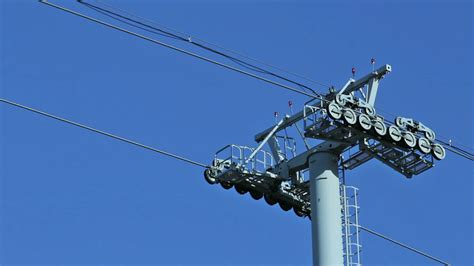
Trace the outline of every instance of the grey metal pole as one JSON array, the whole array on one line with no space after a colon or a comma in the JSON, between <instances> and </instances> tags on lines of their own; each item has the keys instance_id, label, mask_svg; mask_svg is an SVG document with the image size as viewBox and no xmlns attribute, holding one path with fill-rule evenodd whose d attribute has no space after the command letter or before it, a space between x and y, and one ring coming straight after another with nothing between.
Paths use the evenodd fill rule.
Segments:
<instances>
[{"instance_id":1,"label":"grey metal pole","mask_svg":"<svg viewBox=\"0 0 474 266\"><path fill-rule=\"evenodd\" d=\"M311 201L312 223L313 265L317 266L328 265L343 265L343 252L340 195L339 188L338 165L339 155L326 151L313 153L309 158L310 185Z\"/></svg>"}]
</instances>

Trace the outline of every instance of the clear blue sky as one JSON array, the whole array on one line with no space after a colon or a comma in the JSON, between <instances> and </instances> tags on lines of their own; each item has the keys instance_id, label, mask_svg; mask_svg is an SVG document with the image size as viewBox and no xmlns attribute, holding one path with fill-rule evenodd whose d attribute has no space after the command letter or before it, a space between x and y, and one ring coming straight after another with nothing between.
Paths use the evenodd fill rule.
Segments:
<instances>
[{"instance_id":1,"label":"clear blue sky","mask_svg":"<svg viewBox=\"0 0 474 266\"><path fill-rule=\"evenodd\" d=\"M0 264L139 264L284 264L307 265L311 263L310 222L280 209L207 183L203 180L202 169L11 107L0 105L1 116L0 213ZM216 150L227 143L254 145L253 135L273 123L273 112L288 113L286 102L291 99L299 109L306 98L60 12L33 1L2 0L0 6L1 57L0 96L204 162L211 161ZM352 66L358 67L360 76L370 70L370 58L375 56L378 64L392 64L393 72L382 81L376 106L391 113L417 118L439 134L473 147L473 4L469 1L369 1L322 3L279 1L109 1L114 5L208 40L338 87L348 80ZM375 161L347 173L348 183L360 187L362 224L419 248L457 265L473 265L473 165L468 160L449 154L436 167L410 180ZM363 264L433 264L427 260L369 235L362 234ZM59 2L80 9L72 0Z\"/></svg>"}]
</instances>

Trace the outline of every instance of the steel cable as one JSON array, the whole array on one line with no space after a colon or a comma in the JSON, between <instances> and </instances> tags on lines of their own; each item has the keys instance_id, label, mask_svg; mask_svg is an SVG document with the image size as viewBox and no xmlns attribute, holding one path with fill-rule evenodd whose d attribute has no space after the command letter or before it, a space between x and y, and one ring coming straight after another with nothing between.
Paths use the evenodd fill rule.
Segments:
<instances>
[{"instance_id":1,"label":"steel cable","mask_svg":"<svg viewBox=\"0 0 474 266\"><path fill-rule=\"evenodd\" d=\"M206 168L210 168L210 166L200 163L172 153L161 150L139 143L116 135L84 125L61 117L57 116L26 106L17 103L9 100L0 98L0 102L2 102L34 113L50 118L72 125L90 131L133 145L168 156L194 165Z\"/></svg>"},{"instance_id":2,"label":"steel cable","mask_svg":"<svg viewBox=\"0 0 474 266\"><path fill-rule=\"evenodd\" d=\"M202 44L193 41L193 38L190 36L186 38L158 28L136 20L122 15L117 13L83 1L78 0L79 3L100 13L124 23L128 25L142 29L145 27L161 32L156 34L180 40L208 51L224 57L246 68L259 73L269 75L288 82L297 85L305 90L306 89L317 95L319 94L311 88L305 85L293 80L262 68L235 57L231 56L227 54ZM121 20L123 19L139 25L134 25L128 22ZM147 31L153 33L152 31L146 30Z\"/></svg>"},{"instance_id":3,"label":"steel cable","mask_svg":"<svg viewBox=\"0 0 474 266\"><path fill-rule=\"evenodd\" d=\"M321 96L308 93L286 85L257 75L240 69L217 61L180 48L148 37L128 30L111 24L94 18L80 13L46 1L47 0L40 0L40 3L53 7L60 10L88 20L96 23L131 35L151 42L179 52L225 68L257 79L291 91L313 98L318 98Z\"/></svg>"},{"instance_id":4,"label":"steel cable","mask_svg":"<svg viewBox=\"0 0 474 266\"><path fill-rule=\"evenodd\" d=\"M373 235L377 236L390 242L400 246L413 252L423 256L437 262L447 266L451 265L448 262L444 261L426 253L416 249L403 243L388 237L382 234L375 231L359 225L354 225L356 226L362 230ZM355 224L350 223L353 225Z\"/></svg>"},{"instance_id":5,"label":"steel cable","mask_svg":"<svg viewBox=\"0 0 474 266\"><path fill-rule=\"evenodd\" d=\"M197 40L202 43L215 47L222 50L247 59L260 64L300 78L315 84L325 87L330 87L330 85L309 78L293 72L271 64L262 61L251 57L240 52L235 51L216 44L204 40L179 31L175 29L165 26L156 22L137 15L125 10L112 6L108 4L103 1L98 0L94 0L94 1L108 8L117 12L120 12L129 16L148 23L152 25L160 27L177 33L188 38L192 38L193 40ZM83 0L77 1L84 2Z\"/></svg>"}]
</instances>

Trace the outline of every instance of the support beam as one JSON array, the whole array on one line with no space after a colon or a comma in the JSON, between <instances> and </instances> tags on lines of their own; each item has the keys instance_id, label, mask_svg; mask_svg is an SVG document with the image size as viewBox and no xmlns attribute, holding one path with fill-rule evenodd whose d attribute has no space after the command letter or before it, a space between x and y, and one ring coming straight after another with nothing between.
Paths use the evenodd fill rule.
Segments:
<instances>
[{"instance_id":1,"label":"support beam","mask_svg":"<svg viewBox=\"0 0 474 266\"><path fill-rule=\"evenodd\" d=\"M366 98L366 102L373 107L375 107L375 102L378 90L379 80L380 79L372 79L369 83L368 89L368 93Z\"/></svg>"},{"instance_id":2,"label":"support beam","mask_svg":"<svg viewBox=\"0 0 474 266\"><path fill-rule=\"evenodd\" d=\"M387 64L381 67L375 71L359 79L353 83L352 83L350 87L344 91L344 94L349 94L357 90L370 82L370 80L375 79L380 79L385 75L391 72L391 66Z\"/></svg>"},{"instance_id":3,"label":"support beam","mask_svg":"<svg viewBox=\"0 0 474 266\"><path fill-rule=\"evenodd\" d=\"M279 143L276 137L274 136L273 136L269 139L268 140L268 144L270 148L270 150L275 161L275 164L278 164L286 159L286 155L283 154L280 147Z\"/></svg>"},{"instance_id":4,"label":"support beam","mask_svg":"<svg viewBox=\"0 0 474 266\"><path fill-rule=\"evenodd\" d=\"M280 125L282 124L284 120L280 120L269 133L259 145L246 160L244 163L244 165L245 165L255 157L256 155L268 141L268 140L272 138ZM279 152L279 150L278 150L274 152L276 152L277 155ZM278 160L279 158L280 157L276 157L275 160ZM273 149L276 147L271 146L273 152Z\"/></svg>"}]
</instances>

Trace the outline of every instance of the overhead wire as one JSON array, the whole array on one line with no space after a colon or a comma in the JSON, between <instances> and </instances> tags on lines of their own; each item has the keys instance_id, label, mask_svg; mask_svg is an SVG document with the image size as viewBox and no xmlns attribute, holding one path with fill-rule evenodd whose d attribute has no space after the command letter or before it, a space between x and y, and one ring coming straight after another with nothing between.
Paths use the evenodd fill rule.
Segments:
<instances>
[{"instance_id":1,"label":"overhead wire","mask_svg":"<svg viewBox=\"0 0 474 266\"><path fill-rule=\"evenodd\" d=\"M257 72L265 74L269 74L269 72L262 69L256 66L254 66L236 58L227 55L221 52L197 43L192 40L191 35L186 38L177 35L140 22L122 15L86 2L78 0L78 2L89 8L93 9L97 12L126 24L149 32L158 34L162 36L168 37L183 41L199 47L225 57L242 66ZM150 28L157 31L146 30L144 27ZM139 24L140 26L131 23ZM132 21L131 22L126 21Z\"/></svg>"},{"instance_id":2,"label":"overhead wire","mask_svg":"<svg viewBox=\"0 0 474 266\"><path fill-rule=\"evenodd\" d=\"M223 52L212 48L194 41L194 38L189 35L185 35L188 37L183 37L170 32L145 23L139 21L128 17L118 13L98 6L87 2L83 0L79 0L77 1L87 7L107 16L122 22L124 22L123 20L138 24L139 25L134 25L130 23L125 22L128 25L142 29L146 27L160 32L162 36L166 36L183 41L187 43L198 47L226 58L245 68L258 72L262 74L266 74L285 81L294 84L298 86L304 90L308 90L317 95L319 94L308 86L278 74L262 68L256 65L247 62L241 59L234 57Z\"/></svg>"},{"instance_id":3,"label":"overhead wire","mask_svg":"<svg viewBox=\"0 0 474 266\"><path fill-rule=\"evenodd\" d=\"M263 61L249 56L240 52L230 49L224 47L216 44L194 36L188 34L156 22L138 15L134 14L129 11L115 7L106 3L105 1L97 0L92 0L108 8L135 18L135 19L143 21L155 26L160 27L179 34L200 42L208 45L213 46L219 49L239 56L252 61L280 71L294 76L315 84L325 87L330 87L330 85L324 83L307 77L289 70L283 68Z\"/></svg>"},{"instance_id":4,"label":"overhead wire","mask_svg":"<svg viewBox=\"0 0 474 266\"><path fill-rule=\"evenodd\" d=\"M134 32L97 19L80 13L72 10L49 2L45 0L40 0L40 3L44 4L57 9L74 15L96 23L145 40L179 52L202 60L222 67L231 70L254 78L279 87L313 98L320 98L323 97L319 94L312 94L278 82L269 79L232 66L189 51L143 35Z\"/></svg>"},{"instance_id":5,"label":"overhead wire","mask_svg":"<svg viewBox=\"0 0 474 266\"><path fill-rule=\"evenodd\" d=\"M366 227L359 225L354 225L356 226L362 230L366 232L381 238L395 244L411 251L415 253L430 259L444 265L448 266L451 265L447 262L421 251L401 242L393 239L389 237L375 231Z\"/></svg>"},{"instance_id":6,"label":"overhead wire","mask_svg":"<svg viewBox=\"0 0 474 266\"><path fill-rule=\"evenodd\" d=\"M460 149L469 150L470 153L472 154L474 151L474 149L471 147L465 144L461 143L457 141L454 141L450 138L438 134L438 140L441 141L445 142L446 145Z\"/></svg>"},{"instance_id":7,"label":"overhead wire","mask_svg":"<svg viewBox=\"0 0 474 266\"><path fill-rule=\"evenodd\" d=\"M143 148L160 154L192 164L198 166L205 168L211 168L208 165L201 163L195 161L172 153L154 148L125 138L120 136L109 133L86 125L82 124L54 115L23 105L0 97L0 102L32 112L46 117L54 119L58 121L66 123L83 129L106 136L111 138L117 140Z\"/></svg>"},{"instance_id":8,"label":"overhead wire","mask_svg":"<svg viewBox=\"0 0 474 266\"><path fill-rule=\"evenodd\" d=\"M82 3L85 5L99 13L103 14L103 15L111 18L133 27L140 29L144 31L162 36L179 40L181 40L181 38L171 35L170 35L165 32L157 31L148 29L145 27L140 26L126 21L126 20L115 17L99 9L92 6L88 6L88 4L86 3Z\"/></svg>"},{"instance_id":9,"label":"overhead wire","mask_svg":"<svg viewBox=\"0 0 474 266\"><path fill-rule=\"evenodd\" d=\"M468 159L472 161L474 161L474 154L468 151L461 148L455 146L450 143L447 143L441 140L437 139L438 142L444 147L448 150L458 155Z\"/></svg>"},{"instance_id":10,"label":"overhead wire","mask_svg":"<svg viewBox=\"0 0 474 266\"><path fill-rule=\"evenodd\" d=\"M91 9L108 17L130 26L143 30L147 32L170 38L177 40L184 41L195 45L207 50L223 56L236 63L251 70L264 74L268 74L268 72L253 66L242 61L206 47L194 42L190 39L181 37L177 35L164 31L130 19L119 14L106 10L83 1L78 1L78 2ZM134 23L140 24L141 25L132 24ZM133 22L128 22L127 20L131 21ZM151 28L151 30L146 28Z\"/></svg>"}]
</instances>

